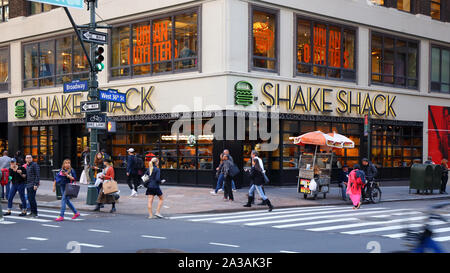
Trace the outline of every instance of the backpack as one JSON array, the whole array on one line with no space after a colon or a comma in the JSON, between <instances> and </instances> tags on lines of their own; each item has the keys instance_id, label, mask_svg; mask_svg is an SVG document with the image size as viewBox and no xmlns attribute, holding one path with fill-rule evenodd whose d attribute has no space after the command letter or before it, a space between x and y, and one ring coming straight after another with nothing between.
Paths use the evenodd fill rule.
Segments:
<instances>
[{"instance_id":1,"label":"backpack","mask_svg":"<svg viewBox=\"0 0 450 273\"><path fill-rule=\"evenodd\" d=\"M135 164L136 162L135 168L138 172L138 173L143 171L145 168L145 163L142 157L140 156L136 156L135 160L136 160Z\"/></svg>"}]
</instances>

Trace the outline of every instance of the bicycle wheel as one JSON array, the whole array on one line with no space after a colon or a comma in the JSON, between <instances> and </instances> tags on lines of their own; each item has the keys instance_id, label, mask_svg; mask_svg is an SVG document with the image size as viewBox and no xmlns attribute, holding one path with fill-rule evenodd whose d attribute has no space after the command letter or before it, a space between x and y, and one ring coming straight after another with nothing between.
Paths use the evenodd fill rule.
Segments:
<instances>
[{"instance_id":1,"label":"bicycle wheel","mask_svg":"<svg viewBox=\"0 0 450 273\"><path fill-rule=\"evenodd\" d=\"M381 200L381 191L378 186L374 186L371 190L369 194L370 201L375 204L380 202Z\"/></svg>"}]
</instances>

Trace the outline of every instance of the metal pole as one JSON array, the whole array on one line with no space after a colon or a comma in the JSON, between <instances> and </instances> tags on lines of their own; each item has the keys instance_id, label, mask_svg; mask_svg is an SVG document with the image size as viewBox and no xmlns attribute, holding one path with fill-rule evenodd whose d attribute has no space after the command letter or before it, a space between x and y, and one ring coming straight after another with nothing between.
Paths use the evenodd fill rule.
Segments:
<instances>
[{"instance_id":1,"label":"metal pole","mask_svg":"<svg viewBox=\"0 0 450 273\"><path fill-rule=\"evenodd\" d=\"M87 193L86 204L91 205L95 205L98 194L97 189L94 185L96 178L93 171L92 166L94 166L95 157L98 151L98 133L97 129L90 129L90 163L91 167L89 172L91 178ZM90 71L89 84L89 89L88 100L97 100L99 96L98 91L97 72L93 66ZM90 12L90 19L89 30L95 31L96 27L95 16L95 12L96 0L88 0L88 8ZM90 43L90 59L93 63L95 59L95 53L97 46L95 43Z\"/></svg>"}]
</instances>

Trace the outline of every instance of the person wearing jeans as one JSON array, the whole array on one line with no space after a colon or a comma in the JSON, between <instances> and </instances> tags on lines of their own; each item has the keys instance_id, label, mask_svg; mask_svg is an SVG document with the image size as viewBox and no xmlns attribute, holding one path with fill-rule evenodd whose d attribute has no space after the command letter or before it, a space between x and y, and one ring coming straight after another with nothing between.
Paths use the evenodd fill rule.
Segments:
<instances>
[{"instance_id":1,"label":"person wearing jeans","mask_svg":"<svg viewBox=\"0 0 450 273\"><path fill-rule=\"evenodd\" d=\"M262 169L259 161L258 158L253 158L252 161L252 167L250 171L249 170L250 177L252 184L249 190L248 197L248 202L243 206L246 207L250 207L253 202L254 198L254 194L255 190L256 190L264 202L269 208L269 212L273 210L273 207L270 201L263 191L262 186L265 183L263 169Z\"/></svg>"},{"instance_id":2,"label":"person wearing jeans","mask_svg":"<svg viewBox=\"0 0 450 273\"><path fill-rule=\"evenodd\" d=\"M32 155L26 155L25 161L26 161L27 180L26 187L27 191L27 195L26 195L29 202L29 207L31 212L28 216L37 217L38 215L37 205L36 198L36 192L40 184L40 168L38 164L34 162L33 163L33 159Z\"/></svg>"},{"instance_id":3,"label":"person wearing jeans","mask_svg":"<svg viewBox=\"0 0 450 273\"><path fill-rule=\"evenodd\" d=\"M8 198L8 211L4 215L11 215L11 212L14 198L16 193L19 192L20 197L22 204L22 213L18 216L26 216L26 209L25 188L26 170L22 166L18 166L15 158L11 159L9 173L9 177L11 177L11 184L12 184Z\"/></svg>"},{"instance_id":4,"label":"person wearing jeans","mask_svg":"<svg viewBox=\"0 0 450 273\"><path fill-rule=\"evenodd\" d=\"M70 201L70 197L65 195L65 189L66 185L76 180L76 175L75 170L71 168L71 162L69 158L63 161L62 168L56 177L55 183L53 185L53 193L56 189L56 185L60 187L62 195L61 206L60 216L54 220L57 221L63 221L66 207L66 204L73 211L74 215L71 219L77 219L80 215Z\"/></svg>"},{"instance_id":5,"label":"person wearing jeans","mask_svg":"<svg viewBox=\"0 0 450 273\"><path fill-rule=\"evenodd\" d=\"M8 157L8 150L7 152L6 150L2 152L2 156L0 158L0 170L4 170L4 169L8 170L10 166L10 163L12 158ZM1 187L2 191L2 198L4 199L8 199L9 195L10 187L10 183L8 180L8 177L3 176L2 179L6 179L6 181L8 181L5 185Z\"/></svg>"}]
</instances>

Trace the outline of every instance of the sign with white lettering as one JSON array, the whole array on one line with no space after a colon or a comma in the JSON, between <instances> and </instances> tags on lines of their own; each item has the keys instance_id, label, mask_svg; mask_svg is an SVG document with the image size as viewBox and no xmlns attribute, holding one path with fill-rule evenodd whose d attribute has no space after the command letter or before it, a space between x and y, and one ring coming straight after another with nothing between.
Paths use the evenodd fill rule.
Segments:
<instances>
[{"instance_id":1,"label":"sign with white lettering","mask_svg":"<svg viewBox=\"0 0 450 273\"><path fill-rule=\"evenodd\" d=\"M119 103L126 103L126 94L120 93L119 94L118 90L113 89L110 89L106 90L99 90L99 99L101 100L114 102Z\"/></svg>"},{"instance_id":2,"label":"sign with white lettering","mask_svg":"<svg viewBox=\"0 0 450 273\"><path fill-rule=\"evenodd\" d=\"M63 92L66 93L76 92L87 91L89 90L88 83L88 81L85 81L75 80L69 83L64 83L63 86Z\"/></svg>"},{"instance_id":3,"label":"sign with white lettering","mask_svg":"<svg viewBox=\"0 0 450 273\"><path fill-rule=\"evenodd\" d=\"M81 30L80 32L82 40L86 42L101 44L107 44L108 37L106 33L89 30Z\"/></svg>"},{"instance_id":4,"label":"sign with white lettering","mask_svg":"<svg viewBox=\"0 0 450 273\"><path fill-rule=\"evenodd\" d=\"M84 7L84 1L82 0L29 0L27 1L37 2L54 5L66 7L71 8L78 8L83 9Z\"/></svg>"}]
</instances>

